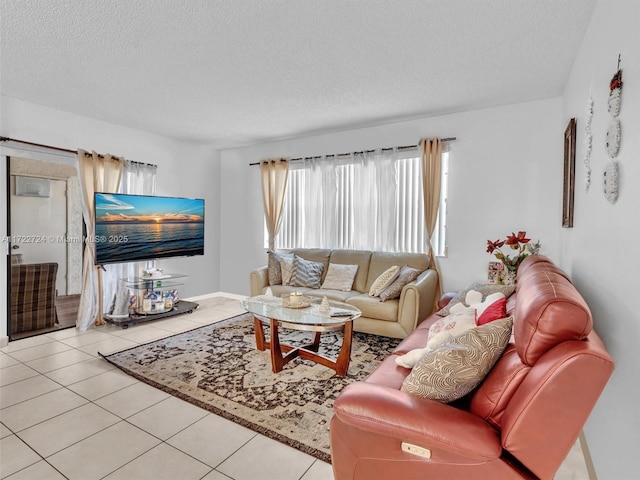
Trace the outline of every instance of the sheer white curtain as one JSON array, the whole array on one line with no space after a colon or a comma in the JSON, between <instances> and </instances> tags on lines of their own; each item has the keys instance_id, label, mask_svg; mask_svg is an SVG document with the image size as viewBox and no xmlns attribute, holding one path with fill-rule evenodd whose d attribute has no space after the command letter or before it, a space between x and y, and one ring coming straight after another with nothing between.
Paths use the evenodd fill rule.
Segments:
<instances>
[{"instance_id":1,"label":"sheer white curtain","mask_svg":"<svg viewBox=\"0 0 640 480\"><path fill-rule=\"evenodd\" d=\"M351 239L341 248L352 249L368 249L384 251L395 251L395 235L397 218L395 214L397 199L397 181L395 167L396 150L388 151L376 150L372 151L353 153L349 168L353 169L352 186L352 205L348 211L351 218Z\"/></svg>"},{"instance_id":2,"label":"sheer white curtain","mask_svg":"<svg viewBox=\"0 0 640 480\"><path fill-rule=\"evenodd\" d=\"M281 228L276 243L276 248L313 247L340 249L363 249L393 251L397 250L398 192L396 162L402 155L395 148L354 153L346 155L314 157L291 163L290 178L286 194Z\"/></svg>"},{"instance_id":3,"label":"sheer white curtain","mask_svg":"<svg viewBox=\"0 0 640 480\"><path fill-rule=\"evenodd\" d=\"M299 188L298 194L306 192L303 207L300 212L301 232L303 236L301 246L308 248L317 247L321 245L335 245L338 226L336 219L337 211L336 197L338 186L338 177L334 171L331 162L327 162L324 157L306 158L301 163L299 171L303 177L303 184Z\"/></svg>"},{"instance_id":4,"label":"sheer white curtain","mask_svg":"<svg viewBox=\"0 0 640 480\"><path fill-rule=\"evenodd\" d=\"M108 154L103 156L95 152L89 153L78 148L78 170L82 195L83 216L88 232L94 232L95 215L93 202L95 192L115 192L120 184L123 166L123 159ZM86 241L83 260L82 289L76 326L77 330L84 331L94 323L98 325L104 323L102 316L102 305L103 277L94 264L95 252L95 245L93 241Z\"/></svg>"},{"instance_id":5,"label":"sheer white curtain","mask_svg":"<svg viewBox=\"0 0 640 480\"><path fill-rule=\"evenodd\" d=\"M423 194L422 154L418 146L383 149L342 155L319 156L291 162L282 216L282 223L276 241L276 248L284 249L301 247L306 248L358 249L428 253L432 244L436 255L446 255L446 207L449 154L446 143L442 145L441 164L441 183L436 224L431 229L431 241L427 230Z\"/></svg>"},{"instance_id":6,"label":"sheer white curtain","mask_svg":"<svg viewBox=\"0 0 640 480\"><path fill-rule=\"evenodd\" d=\"M119 193L147 195L155 195L156 191L156 184L157 166L153 165L125 160L123 163L123 170ZM120 280L124 278L130 278L139 275L141 268L153 266L151 262L129 262L123 263L104 265L105 271L103 274L103 293L104 305L109 312L114 302L115 296L118 290Z\"/></svg>"}]
</instances>

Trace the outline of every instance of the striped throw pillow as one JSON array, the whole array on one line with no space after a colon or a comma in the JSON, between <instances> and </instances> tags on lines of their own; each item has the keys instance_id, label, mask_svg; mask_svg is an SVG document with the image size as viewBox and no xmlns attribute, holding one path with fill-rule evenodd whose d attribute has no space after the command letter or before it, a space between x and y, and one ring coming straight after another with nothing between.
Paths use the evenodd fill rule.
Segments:
<instances>
[{"instance_id":1,"label":"striped throw pillow","mask_svg":"<svg viewBox=\"0 0 640 480\"><path fill-rule=\"evenodd\" d=\"M322 275L324 268L324 264L322 263L306 260L294 254L292 272L290 280L290 285L301 287L320 288Z\"/></svg>"}]
</instances>

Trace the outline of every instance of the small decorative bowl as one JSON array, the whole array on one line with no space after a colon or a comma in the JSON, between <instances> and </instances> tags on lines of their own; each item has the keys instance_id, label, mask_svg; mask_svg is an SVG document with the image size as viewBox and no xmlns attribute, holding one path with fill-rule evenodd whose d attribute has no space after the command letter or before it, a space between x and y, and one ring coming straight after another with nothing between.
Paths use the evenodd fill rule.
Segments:
<instances>
[{"instance_id":1,"label":"small decorative bowl","mask_svg":"<svg viewBox=\"0 0 640 480\"><path fill-rule=\"evenodd\" d=\"M282 306L289 308L305 308L311 306L311 298L307 296L303 295L298 295L292 296L288 294L282 296Z\"/></svg>"}]
</instances>

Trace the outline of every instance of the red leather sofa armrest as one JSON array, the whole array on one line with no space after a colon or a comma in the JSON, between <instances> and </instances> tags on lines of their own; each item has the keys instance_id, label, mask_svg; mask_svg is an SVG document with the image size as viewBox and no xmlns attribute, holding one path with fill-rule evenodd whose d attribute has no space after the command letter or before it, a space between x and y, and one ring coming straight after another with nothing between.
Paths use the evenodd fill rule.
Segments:
<instances>
[{"instance_id":1,"label":"red leather sofa armrest","mask_svg":"<svg viewBox=\"0 0 640 480\"><path fill-rule=\"evenodd\" d=\"M441 309L448 305L453 298L457 295L457 292L447 292L442 295L438 301L438 309Z\"/></svg>"},{"instance_id":2,"label":"red leather sofa armrest","mask_svg":"<svg viewBox=\"0 0 640 480\"><path fill-rule=\"evenodd\" d=\"M432 450L432 461L467 463L485 462L498 458L502 450L499 433L482 419L466 411L432 400L419 398L401 391L376 384L364 382L357 382L347 386L335 401L334 408L338 419L346 424L368 432L393 438Z\"/></svg>"}]
</instances>

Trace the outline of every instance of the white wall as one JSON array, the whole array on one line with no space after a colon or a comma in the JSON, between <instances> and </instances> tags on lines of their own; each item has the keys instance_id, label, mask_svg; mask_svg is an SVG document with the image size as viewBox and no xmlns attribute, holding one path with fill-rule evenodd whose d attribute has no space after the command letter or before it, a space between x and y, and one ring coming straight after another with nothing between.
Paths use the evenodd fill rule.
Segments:
<instances>
[{"instance_id":1,"label":"white wall","mask_svg":"<svg viewBox=\"0 0 640 480\"><path fill-rule=\"evenodd\" d=\"M450 197L447 220L449 256L440 260L445 291L460 289L472 282L486 279L488 261L495 259L486 252L486 243L522 229L543 243L542 253L557 259L562 212L561 199L563 167L563 136L565 120L562 115L562 102L559 98L397 123L380 126L221 151L222 198L221 223L221 290L248 295L250 270L266 263L263 239L263 218L259 168L248 164L269 157L293 157L338 153L381 147L415 144L424 136L455 137L449 179Z\"/></svg>"},{"instance_id":2,"label":"white wall","mask_svg":"<svg viewBox=\"0 0 640 480\"><path fill-rule=\"evenodd\" d=\"M30 103L10 97L1 97L0 135L70 149L80 148L122 156L128 159L158 165L157 195L198 197L205 199L205 256L164 260L160 264L164 269L190 274L181 294L185 296L192 296L219 290L218 273L220 248L219 244L220 164L219 152L210 146L184 142L112 124ZM0 235L6 235L6 183L4 179L5 164L3 156L0 179L0 196L3 206L0 210ZM0 295L0 339L7 336L5 295ZM7 292L7 267L3 249L0 264L0 292Z\"/></svg>"},{"instance_id":3,"label":"white wall","mask_svg":"<svg viewBox=\"0 0 640 480\"><path fill-rule=\"evenodd\" d=\"M636 457L640 451L640 375L637 370L640 365L640 315L633 303L638 297L640 254L636 249L640 235L638 212L640 201L640 69L640 2L629 0L598 1L590 24L564 93L564 116L577 118L577 174L574 228L561 233L562 257L561 265L571 276L592 309L596 329L616 362L616 370L592 414L585 430L599 480L640 478ZM618 159L621 173L619 198L616 204L610 204L602 194L602 171L607 162L604 140L610 117L607 110L608 84L616 70L618 54L621 54L624 81L620 114L622 138ZM592 184L587 194L584 190L584 143L585 107L590 93L594 98L592 169Z\"/></svg>"}]
</instances>

